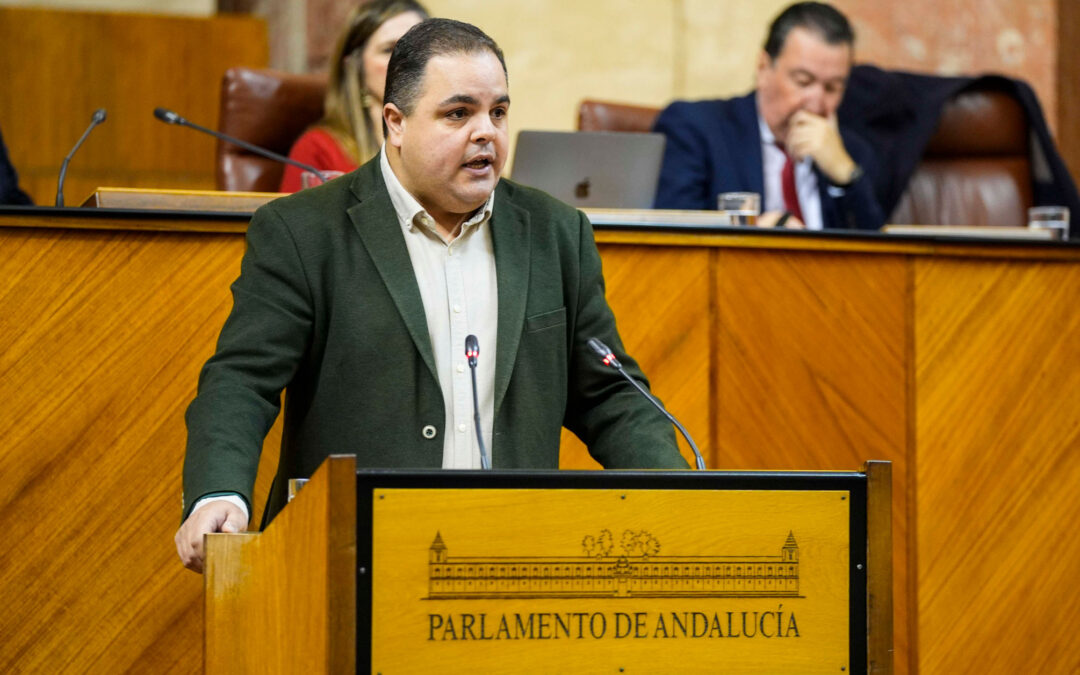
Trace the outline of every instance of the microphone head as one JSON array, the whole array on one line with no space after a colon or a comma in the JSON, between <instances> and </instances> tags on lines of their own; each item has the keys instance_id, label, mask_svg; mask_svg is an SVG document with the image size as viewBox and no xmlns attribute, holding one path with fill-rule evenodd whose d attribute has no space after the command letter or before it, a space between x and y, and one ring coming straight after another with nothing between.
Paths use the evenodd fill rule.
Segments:
<instances>
[{"instance_id":1,"label":"microphone head","mask_svg":"<svg viewBox=\"0 0 1080 675\"><path fill-rule=\"evenodd\" d=\"M478 341L477 337L471 334L466 337L465 344L465 352L468 364L471 368L477 366L477 360L479 352Z\"/></svg>"},{"instance_id":2,"label":"microphone head","mask_svg":"<svg viewBox=\"0 0 1080 675\"><path fill-rule=\"evenodd\" d=\"M100 124L106 120L106 108L99 108L93 113L92 120L93 124Z\"/></svg>"},{"instance_id":3,"label":"microphone head","mask_svg":"<svg viewBox=\"0 0 1080 675\"><path fill-rule=\"evenodd\" d=\"M174 112L161 107L156 107L153 112L154 116L161 121L170 124L177 124L181 122L183 118L182 118Z\"/></svg>"},{"instance_id":4,"label":"microphone head","mask_svg":"<svg viewBox=\"0 0 1080 675\"><path fill-rule=\"evenodd\" d=\"M618 368L621 365L610 349L602 342L594 336L587 341L588 346L601 358L604 364L610 366Z\"/></svg>"}]
</instances>

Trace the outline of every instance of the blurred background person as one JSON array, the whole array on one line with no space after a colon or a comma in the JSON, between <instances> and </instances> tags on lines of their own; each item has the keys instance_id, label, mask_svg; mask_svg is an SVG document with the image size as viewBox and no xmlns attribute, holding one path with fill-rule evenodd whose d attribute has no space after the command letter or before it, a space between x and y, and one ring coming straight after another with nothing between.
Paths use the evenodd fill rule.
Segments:
<instances>
[{"instance_id":1,"label":"blurred background person","mask_svg":"<svg viewBox=\"0 0 1080 675\"><path fill-rule=\"evenodd\" d=\"M30 197L19 188L17 174L9 159L6 147L3 140L2 134L0 134L0 205L33 205Z\"/></svg>"},{"instance_id":2,"label":"blurred background person","mask_svg":"<svg viewBox=\"0 0 1080 675\"><path fill-rule=\"evenodd\" d=\"M331 63L323 117L297 140L289 154L290 158L325 171L351 171L375 155L383 143L382 120L383 96L387 64L398 39L410 28L428 17L428 11L414 0L373 0L360 6L350 14L346 28L336 44ZM281 192L295 192L302 188L302 170L291 165L286 167L280 188Z\"/></svg>"},{"instance_id":3,"label":"blurred background person","mask_svg":"<svg viewBox=\"0 0 1080 675\"><path fill-rule=\"evenodd\" d=\"M757 67L755 92L732 99L691 102L677 101L664 109L653 129L666 135L667 141L655 207L669 209L717 209L717 195L724 192L753 192L760 195L763 214L757 224L815 229L832 228L879 229L885 217L876 199L872 180L877 162L868 143L837 123L836 112L841 102L852 66L855 34L846 17L832 6L816 2L799 2L784 9L771 24Z\"/></svg>"}]
</instances>

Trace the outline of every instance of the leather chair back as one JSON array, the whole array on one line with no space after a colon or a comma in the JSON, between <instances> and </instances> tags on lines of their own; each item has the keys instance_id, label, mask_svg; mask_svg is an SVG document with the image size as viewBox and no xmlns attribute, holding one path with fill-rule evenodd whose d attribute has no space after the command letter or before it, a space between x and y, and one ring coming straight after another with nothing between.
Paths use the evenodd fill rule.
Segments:
<instances>
[{"instance_id":1,"label":"leather chair back","mask_svg":"<svg viewBox=\"0 0 1080 675\"><path fill-rule=\"evenodd\" d=\"M287 156L293 144L306 128L321 118L327 79L325 74L313 75L298 75L273 70L238 67L227 70L222 81L219 131L280 154ZM218 190L278 192L285 165L220 140L217 145L216 186Z\"/></svg>"},{"instance_id":2,"label":"leather chair back","mask_svg":"<svg viewBox=\"0 0 1080 675\"><path fill-rule=\"evenodd\" d=\"M972 90L959 93L946 104L935 132L889 221L901 224L983 225L1019 226L1027 222L1026 210L1034 201L1029 127L1025 112L1018 101L1004 92Z\"/></svg>"},{"instance_id":3,"label":"leather chair back","mask_svg":"<svg viewBox=\"0 0 1080 675\"><path fill-rule=\"evenodd\" d=\"M1019 225L1026 222L1026 209L1033 204L1033 194L1028 125L1022 106L1011 96L999 91L966 91L951 99L944 108L939 125L889 222L907 224ZM660 111L656 108L585 99L579 107L578 128L583 131L649 131Z\"/></svg>"},{"instance_id":4,"label":"leather chair back","mask_svg":"<svg viewBox=\"0 0 1080 675\"><path fill-rule=\"evenodd\" d=\"M579 105L578 126L578 131L649 132L660 112L658 108L591 100L585 100Z\"/></svg>"}]
</instances>

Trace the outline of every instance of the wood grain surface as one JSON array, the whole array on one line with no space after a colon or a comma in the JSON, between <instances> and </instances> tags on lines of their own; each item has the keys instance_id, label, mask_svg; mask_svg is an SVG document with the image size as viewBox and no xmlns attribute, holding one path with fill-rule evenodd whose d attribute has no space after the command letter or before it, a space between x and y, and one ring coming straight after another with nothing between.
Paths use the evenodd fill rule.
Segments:
<instances>
[{"instance_id":1,"label":"wood grain surface","mask_svg":"<svg viewBox=\"0 0 1080 675\"><path fill-rule=\"evenodd\" d=\"M4 96L0 98L0 128L22 185L37 204L54 204L60 165L87 127L96 108L106 108L107 120L93 131L69 164L65 189L65 204L78 205L97 188L104 186L213 189L216 139L192 130L164 124L151 115L156 106L168 107L191 121L210 128L217 128L220 82L226 68L237 66L265 67L268 53L265 23L258 19L231 14L205 18L0 7L0 73L4 73Z\"/></svg>"},{"instance_id":2,"label":"wood grain surface","mask_svg":"<svg viewBox=\"0 0 1080 675\"><path fill-rule=\"evenodd\" d=\"M905 617L910 590L906 573L906 508L907 436L905 406L907 393L906 346L909 320L905 298L907 281L905 258L892 255L856 255L828 252L721 250L719 266L721 330L714 351L718 363L718 404L713 412L717 427L719 455L712 467L723 469L771 469L838 470L859 466L868 458L893 462L893 508L894 612ZM896 672L906 672L904 631L896 631Z\"/></svg>"},{"instance_id":3,"label":"wood grain surface","mask_svg":"<svg viewBox=\"0 0 1080 675\"><path fill-rule=\"evenodd\" d=\"M347 673L355 671L356 599L356 458L335 456L326 461L286 510L261 535L210 535L207 540L206 603L206 674L259 673Z\"/></svg>"},{"instance_id":4,"label":"wood grain surface","mask_svg":"<svg viewBox=\"0 0 1080 675\"><path fill-rule=\"evenodd\" d=\"M5 403L0 422L0 525L18 543L0 550L0 595L6 604L0 618L0 672L200 672L202 659L202 578L179 565L172 538L180 518L180 476L185 438L183 412L194 395L199 368L210 354L231 302L228 286L237 274L244 243L239 235L12 228L2 227L0 235L0 398ZM267 494L270 465L260 478L258 506ZM277 448L279 429L266 442Z\"/></svg>"},{"instance_id":5,"label":"wood grain surface","mask_svg":"<svg viewBox=\"0 0 1080 675\"><path fill-rule=\"evenodd\" d=\"M981 264L966 260L922 259L915 264L915 329L916 415L914 527L918 594L915 625L919 673L1080 673L1080 595L1072 585L1080 566L1080 542L1071 530L1080 517L1080 349L1080 272L1075 265L1002 261Z\"/></svg>"},{"instance_id":6,"label":"wood grain surface","mask_svg":"<svg viewBox=\"0 0 1080 675\"><path fill-rule=\"evenodd\" d=\"M891 675L895 668L894 627L894 565L893 560L892 463L871 459L863 467L868 483L867 506L867 523L868 543L867 558L869 570L867 581L868 647L867 672L871 675Z\"/></svg>"},{"instance_id":7,"label":"wood grain surface","mask_svg":"<svg viewBox=\"0 0 1080 675\"><path fill-rule=\"evenodd\" d=\"M1067 579L1080 565L1080 548L1067 527L1080 513L1073 485L1079 477L1080 325L1074 299L1080 294L1080 248L1072 246L957 244L807 237L662 235L624 231L598 232L610 300L625 342L652 380L656 392L692 431L714 469L856 469L867 459L892 459L896 672L1032 672L1072 672L1080 661L1080 649L1070 637L1080 625L1080 611ZM7 605L0 618L0 672L198 672L202 664L200 577L180 568L171 540L179 519L184 411L231 303L228 287L237 272L243 244L237 223L146 217L145 230L132 221L1 214L0 223L0 489L0 523L17 543L0 552L0 593ZM261 506L277 454L266 451L255 503ZM588 459L567 448L567 464ZM276 429L266 447L278 447Z\"/></svg>"}]
</instances>

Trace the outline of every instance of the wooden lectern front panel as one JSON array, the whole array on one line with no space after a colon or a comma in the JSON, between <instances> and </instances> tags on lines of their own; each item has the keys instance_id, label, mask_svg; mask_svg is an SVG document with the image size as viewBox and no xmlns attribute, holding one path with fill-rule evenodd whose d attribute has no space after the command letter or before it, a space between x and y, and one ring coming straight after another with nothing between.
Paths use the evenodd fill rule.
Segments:
<instances>
[{"instance_id":1,"label":"wooden lectern front panel","mask_svg":"<svg viewBox=\"0 0 1080 675\"><path fill-rule=\"evenodd\" d=\"M844 490L729 489L593 489L377 488L372 496L371 672L517 673L660 672L754 674L782 672L834 674L852 672L850 584L855 571L850 549L852 493Z\"/></svg>"}]
</instances>

